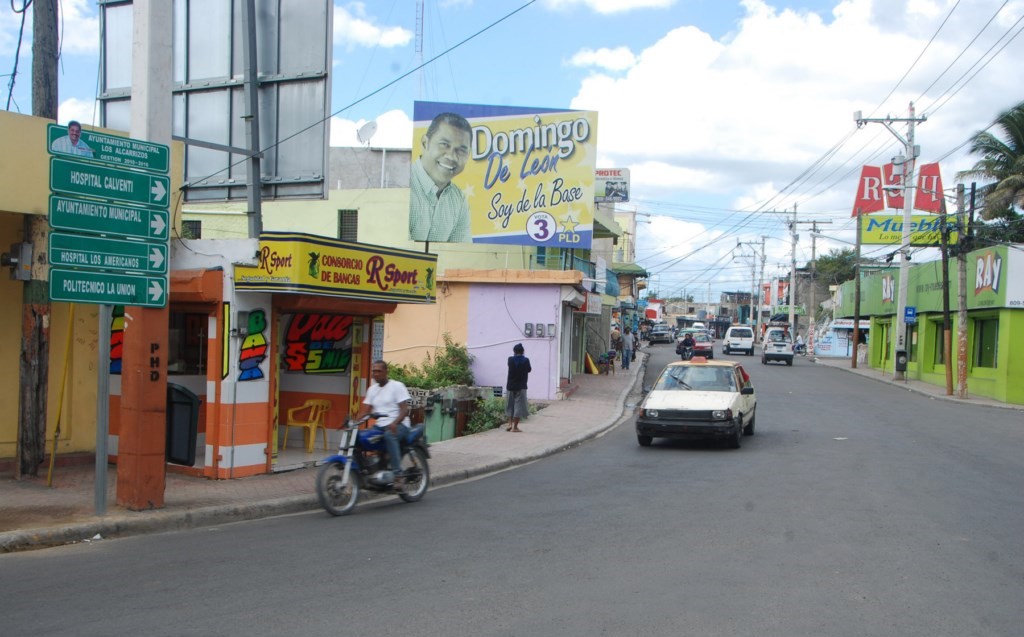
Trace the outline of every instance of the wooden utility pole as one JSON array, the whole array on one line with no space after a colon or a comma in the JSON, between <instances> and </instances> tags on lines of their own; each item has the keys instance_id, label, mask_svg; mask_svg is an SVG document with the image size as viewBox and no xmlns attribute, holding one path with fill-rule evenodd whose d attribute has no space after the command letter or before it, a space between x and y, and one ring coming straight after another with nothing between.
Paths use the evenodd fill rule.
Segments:
<instances>
[{"instance_id":1,"label":"wooden utility pole","mask_svg":"<svg viewBox=\"0 0 1024 637\"><path fill-rule=\"evenodd\" d=\"M959 246L957 251L958 271L958 312L957 327L958 331L957 372L957 397L961 399L967 398L967 309L966 298L967 264L966 258L968 249L971 245L971 233L964 215L964 184L959 184L956 191L958 216L958 225L960 229ZM971 204L973 210L975 189L972 183Z\"/></svg>"},{"instance_id":2,"label":"wooden utility pole","mask_svg":"<svg viewBox=\"0 0 1024 637\"><path fill-rule=\"evenodd\" d=\"M951 347L951 324L949 290L950 285L949 268L948 241L949 235L947 223L946 205L944 197L942 203L942 213L940 223L940 240L942 267L943 337L943 358L945 369L946 395L953 395ZM958 206L962 204L962 194L958 199Z\"/></svg>"},{"instance_id":3,"label":"wooden utility pole","mask_svg":"<svg viewBox=\"0 0 1024 637\"><path fill-rule=\"evenodd\" d=\"M27 214L24 221L24 241L33 244L31 279L24 284L21 327L22 335L19 369L19 419L17 448L18 458L16 476L37 475L39 466L44 460L47 416L50 307L48 288L47 254L48 248L48 221L46 216ZM58 0L35 0L33 7L32 111L35 116L56 120L58 88L57 77L57 10Z\"/></svg>"}]
</instances>

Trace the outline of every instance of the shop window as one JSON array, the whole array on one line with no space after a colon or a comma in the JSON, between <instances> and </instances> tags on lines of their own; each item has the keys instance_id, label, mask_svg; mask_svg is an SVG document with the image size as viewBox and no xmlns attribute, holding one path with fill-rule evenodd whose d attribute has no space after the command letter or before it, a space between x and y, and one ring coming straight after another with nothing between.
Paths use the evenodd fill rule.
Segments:
<instances>
[{"instance_id":1,"label":"shop window","mask_svg":"<svg viewBox=\"0 0 1024 637\"><path fill-rule=\"evenodd\" d=\"M987 319L975 319L974 324L974 367L996 368L997 364L998 333L999 323L998 318L991 318Z\"/></svg>"},{"instance_id":2,"label":"shop window","mask_svg":"<svg viewBox=\"0 0 1024 637\"><path fill-rule=\"evenodd\" d=\"M915 325L908 325L908 356L908 362L916 362L918 358L917 354L918 346L918 338L919 334L918 325L914 324Z\"/></svg>"},{"instance_id":3,"label":"shop window","mask_svg":"<svg viewBox=\"0 0 1024 637\"><path fill-rule=\"evenodd\" d=\"M202 222L199 220L184 220L182 223L182 234L184 239L202 239Z\"/></svg>"},{"instance_id":4,"label":"shop window","mask_svg":"<svg viewBox=\"0 0 1024 637\"><path fill-rule=\"evenodd\" d=\"M945 365L944 350L944 346L943 323L938 321L933 322L935 335L934 344L935 342L933 359L935 365Z\"/></svg>"},{"instance_id":5,"label":"shop window","mask_svg":"<svg viewBox=\"0 0 1024 637\"><path fill-rule=\"evenodd\" d=\"M357 242L357 238L358 218L358 210L338 210L338 238L345 241Z\"/></svg>"},{"instance_id":6,"label":"shop window","mask_svg":"<svg viewBox=\"0 0 1024 637\"><path fill-rule=\"evenodd\" d=\"M171 311L169 321L169 334L168 375L206 375L206 360L208 345L208 315L201 313L186 313Z\"/></svg>"}]
</instances>

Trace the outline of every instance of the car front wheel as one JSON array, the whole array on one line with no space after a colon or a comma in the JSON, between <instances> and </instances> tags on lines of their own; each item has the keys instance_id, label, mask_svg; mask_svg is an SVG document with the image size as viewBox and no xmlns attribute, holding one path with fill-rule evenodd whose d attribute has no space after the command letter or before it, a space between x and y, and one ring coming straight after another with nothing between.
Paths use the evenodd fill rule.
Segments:
<instances>
[{"instance_id":1,"label":"car front wheel","mask_svg":"<svg viewBox=\"0 0 1024 637\"><path fill-rule=\"evenodd\" d=\"M653 438L650 436L638 434L637 439L639 445L644 447L648 447L652 444Z\"/></svg>"},{"instance_id":2,"label":"car front wheel","mask_svg":"<svg viewBox=\"0 0 1024 637\"><path fill-rule=\"evenodd\" d=\"M741 448L743 432L742 417L738 417L734 425L734 430L727 441L729 449L737 449Z\"/></svg>"}]
</instances>

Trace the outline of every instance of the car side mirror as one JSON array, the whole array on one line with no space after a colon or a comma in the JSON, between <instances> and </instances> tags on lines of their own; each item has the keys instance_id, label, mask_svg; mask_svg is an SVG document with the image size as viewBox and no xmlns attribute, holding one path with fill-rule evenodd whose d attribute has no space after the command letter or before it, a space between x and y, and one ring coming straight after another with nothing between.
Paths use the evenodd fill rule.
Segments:
<instances>
[{"instance_id":1,"label":"car side mirror","mask_svg":"<svg viewBox=\"0 0 1024 637\"><path fill-rule=\"evenodd\" d=\"M743 395L753 395L754 393L754 388L750 386L747 386L742 388L740 393Z\"/></svg>"}]
</instances>

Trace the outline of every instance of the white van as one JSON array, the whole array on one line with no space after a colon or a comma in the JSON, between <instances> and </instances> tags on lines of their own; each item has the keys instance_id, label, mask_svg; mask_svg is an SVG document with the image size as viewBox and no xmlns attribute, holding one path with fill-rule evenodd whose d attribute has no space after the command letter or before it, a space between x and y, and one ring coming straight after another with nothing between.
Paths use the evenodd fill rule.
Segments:
<instances>
[{"instance_id":1,"label":"white van","mask_svg":"<svg viewBox=\"0 0 1024 637\"><path fill-rule=\"evenodd\" d=\"M793 342L787 330L780 327L770 327L766 330L762 347L762 364L766 364L771 361L783 361L789 366L793 366Z\"/></svg>"},{"instance_id":2,"label":"white van","mask_svg":"<svg viewBox=\"0 0 1024 637\"><path fill-rule=\"evenodd\" d=\"M728 328L723 340L723 353L729 354L735 351L741 351L752 357L754 351L754 335L752 327L740 326L732 326Z\"/></svg>"}]
</instances>

